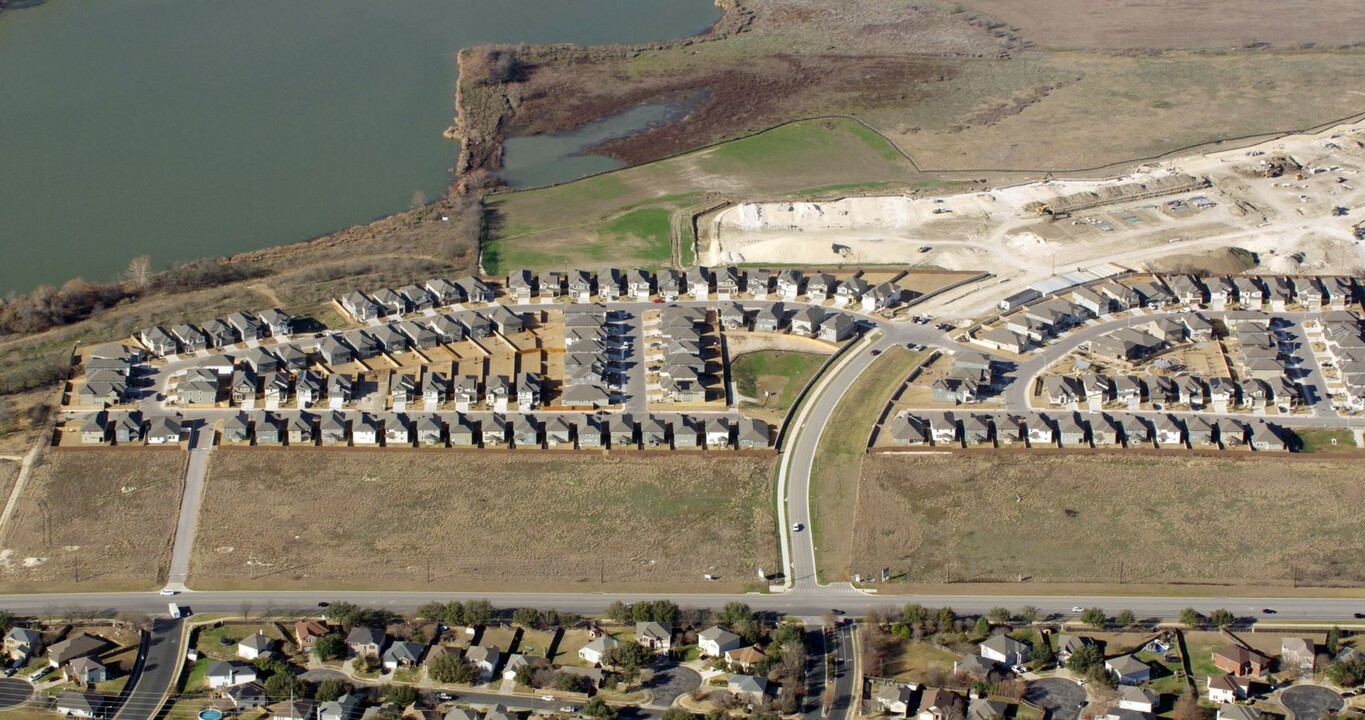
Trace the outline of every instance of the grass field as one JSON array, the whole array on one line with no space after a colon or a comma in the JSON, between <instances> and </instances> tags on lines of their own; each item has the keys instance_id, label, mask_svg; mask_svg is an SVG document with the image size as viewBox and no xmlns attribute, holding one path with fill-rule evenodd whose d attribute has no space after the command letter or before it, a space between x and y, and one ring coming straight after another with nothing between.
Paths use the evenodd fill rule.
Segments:
<instances>
[{"instance_id":1,"label":"grass field","mask_svg":"<svg viewBox=\"0 0 1365 720\"><path fill-rule=\"evenodd\" d=\"M876 183L887 189L908 186L913 168L888 142L850 120L818 120L793 123L773 130L681 156L549 188L501 194L488 199L493 218L485 251L484 267L495 276L513 268L552 269L617 266L657 267L667 265L670 257L669 214L698 202L706 193L721 192L744 195L801 193L808 188L851 188Z\"/></svg>"},{"instance_id":2,"label":"grass field","mask_svg":"<svg viewBox=\"0 0 1365 720\"><path fill-rule=\"evenodd\" d=\"M1365 500L1365 487L1358 482L1359 468L1351 463L1306 462L1267 458L1254 459L996 455L976 457L881 455L865 459L858 495L854 556L860 566L890 567L911 583L1016 581L1021 578L1043 583L1203 583L1274 586L1297 585L1358 586L1365 581L1365 558L1353 550L1359 535L1359 508Z\"/></svg>"},{"instance_id":3,"label":"grass field","mask_svg":"<svg viewBox=\"0 0 1365 720\"><path fill-rule=\"evenodd\" d=\"M183 451L142 449L123 451L52 451L34 468L11 521L0 540L0 588L7 592L33 592L48 588L79 589L150 589L164 582L182 490L187 456Z\"/></svg>"},{"instance_id":4,"label":"grass field","mask_svg":"<svg viewBox=\"0 0 1365 720\"><path fill-rule=\"evenodd\" d=\"M820 440L811 474L811 495L814 499L811 525L817 550L817 566L823 581L844 580L852 574L855 511L859 496L858 479L870 435L882 410L921 359L923 354L910 352L900 347L895 347L884 352L856 381L838 404Z\"/></svg>"},{"instance_id":5,"label":"grass field","mask_svg":"<svg viewBox=\"0 0 1365 720\"><path fill-rule=\"evenodd\" d=\"M317 587L394 589L485 588L583 588L607 586L693 586L703 583L703 573L721 578L706 587L743 587L757 567L775 565L775 532L771 510L770 459L729 454L722 459L693 456L500 455L495 453L322 451L288 454L219 448L211 464L190 576L195 587Z\"/></svg>"},{"instance_id":6,"label":"grass field","mask_svg":"<svg viewBox=\"0 0 1365 720\"><path fill-rule=\"evenodd\" d=\"M955 661L961 658L951 652L937 647L929 643L899 640L891 648L883 662L881 675L899 680L924 682L925 674L932 671L942 673L944 677L951 675Z\"/></svg>"},{"instance_id":7,"label":"grass field","mask_svg":"<svg viewBox=\"0 0 1365 720\"><path fill-rule=\"evenodd\" d=\"M797 396L829 357L821 354L772 350L747 353L732 359L731 372L740 393L757 401L753 403L744 403L779 413L785 413Z\"/></svg>"},{"instance_id":8,"label":"grass field","mask_svg":"<svg viewBox=\"0 0 1365 720\"><path fill-rule=\"evenodd\" d=\"M1355 453L1365 453L1365 449L1356 445L1354 435L1349 429L1325 429L1319 430L1299 429L1294 431L1299 443L1298 452L1309 453L1325 452L1338 453L1346 452Z\"/></svg>"}]
</instances>

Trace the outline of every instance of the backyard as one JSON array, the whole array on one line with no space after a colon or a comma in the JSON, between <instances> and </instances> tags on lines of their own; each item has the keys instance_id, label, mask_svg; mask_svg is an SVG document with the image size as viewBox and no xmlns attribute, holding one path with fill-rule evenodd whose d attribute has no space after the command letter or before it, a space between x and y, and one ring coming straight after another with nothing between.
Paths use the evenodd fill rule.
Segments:
<instances>
[{"instance_id":1,"label":"backyard","mask_svg":"<svg viewBox=\"0 0 1365 720\"><path fill-rule=\"evenodd\" d=\"M512 589L669 588L696 587L707 573L720 581L706 587L740 589L754 576L754 567L776 565L769 458L730 455L723 458L476 453L412 451L359 452L340 449L282 454L220 447L212 459L191 569L192 583L201 588L279 587Z\"/></svg>"},{"instance_id":2,"label":"backyard","mask_svg":"<svg viewBox=\"0 0 1365 720\"><path fill-rule=\"evenodd\" d=\"M731 372L740 394L749 399L743 406L761 408L779 416L785 413L802 390L829 357L825 355L809 353L773 350L747 353L734 358L731 364Z\"/></svg>"},{"instance_id":3,"label":"backyard","mask_svg":"<svg viewBox=\"0 0 1365 720\"><path fill-rule=\"evenodd\" d=\"M1272 586L1353 586L1365 581L1365 560L1353 550L1365 491L1354 464L1266 458L1245 459L1088 456L931 456L875 455L863 460L857 500L854 558L860 567L891 567L893 578L908 583L1008 582L1157 584L1202 583ZM1249 542L1248 532L1265 527L1273 521L1272 542Z\"/></svg>"}]
</instances>

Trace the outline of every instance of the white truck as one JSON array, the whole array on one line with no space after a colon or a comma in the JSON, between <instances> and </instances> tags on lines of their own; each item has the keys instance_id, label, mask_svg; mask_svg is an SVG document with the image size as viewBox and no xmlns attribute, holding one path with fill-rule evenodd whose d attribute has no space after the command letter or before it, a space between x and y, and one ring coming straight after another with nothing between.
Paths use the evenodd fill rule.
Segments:
<instances>
[{"instance_id":1,"label":"white truck","mask_svg":"<svg viewBox=\"0 0 1365 720\"><path fill-rule=\"evenodd\" d=\"M182 616L182 612L177 603L171 602L168 606L169 613L172 619L180 619Z\"/></svg>"}]
</instances>

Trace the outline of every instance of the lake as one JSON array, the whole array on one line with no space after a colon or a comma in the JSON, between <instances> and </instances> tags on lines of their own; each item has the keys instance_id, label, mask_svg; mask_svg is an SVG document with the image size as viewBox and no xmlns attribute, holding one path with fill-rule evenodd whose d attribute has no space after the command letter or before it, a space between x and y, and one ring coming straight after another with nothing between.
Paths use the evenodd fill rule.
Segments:
<instances>
[{"instance_id":1,"label":"lake","mask_svg":"<svg viewBox=\"0 0 1365 720\"><path fill-rule=\"evenodd\" d=\"M407 208L415 190L436 198L447 185L456 146L440 134L452 122L456 51L477 43L643 42L698 33L719 18L720 11L708 0L49 0L41 5L0 12L0 116L5 120L0 149L0 293L78 277L112 279L136 256L148 253L157 265L300 241ZM611 160L579 156L581 133L517 155L516 179L537 185L610 168ZM583 130L592 137L611 137L626 125L652 122L659 111L646 108Z\"/></svg>"}]
</instances>

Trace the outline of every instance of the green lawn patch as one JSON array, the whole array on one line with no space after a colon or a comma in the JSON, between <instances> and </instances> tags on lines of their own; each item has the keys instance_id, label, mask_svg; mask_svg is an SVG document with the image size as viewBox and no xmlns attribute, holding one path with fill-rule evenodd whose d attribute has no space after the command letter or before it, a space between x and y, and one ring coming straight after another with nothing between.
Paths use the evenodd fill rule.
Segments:
<instances>
[{"instance_id":1,"label":"green lawn patch","mask_svg":"<svg viewBox=\"0 0 1365 720\"><path fill-rule=\"evenodd\" d=\"M1292 432L1298 439L1297 451L1303 453L1328 452L1361 452L1365 450L1357 446L1352 431L1344 428L1338 429L1297 429Z\"/></svg>"},{"instance_id":2,"label":"green lawn patch","mask_svg":"<svg viewBox=\"0 0 1365 720\"><path fill-rule=\"evenodd\" d=\"M827 359L825 355L788 351L766 350L742 354L734 359L731 365L731 371L740 393L752 399L756 402L744 404L751 406L756 405L781 412L788 410L795 399Z\"/></svg>"}]
</instances>

